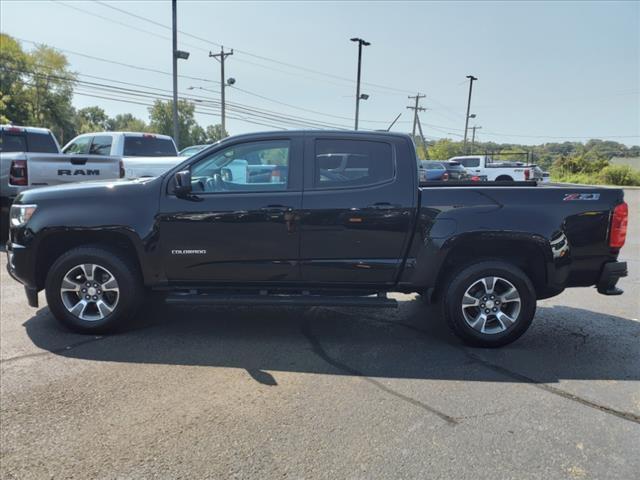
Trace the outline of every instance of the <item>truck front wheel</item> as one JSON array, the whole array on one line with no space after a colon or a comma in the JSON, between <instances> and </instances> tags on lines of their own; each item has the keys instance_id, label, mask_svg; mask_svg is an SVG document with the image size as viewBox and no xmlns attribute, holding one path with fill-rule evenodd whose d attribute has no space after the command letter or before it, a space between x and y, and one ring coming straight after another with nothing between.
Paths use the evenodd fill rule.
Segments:
<instances>
[{"instance_id":1,"label":"truck front wheel","mask_svg":"<svg viewBox=\"0 0 640 480\"><path fill-rule=\"evenodd\" d=\"M464 268L452 277L446 287L444 299L444 312L446 320L454 333L466 343L473 346L490 347L499 347L515 341L529 328L535 314L536 306L536 295L534 287L525 273L514 265L499 261L483 261Z\"/></svg>"},{"instance_id":2,"label":"truck front wheel","mask_svg":"<svg viewBox=\"0 0 640 480\"><path fill-rule=\"evenodd\" d=\"M49 271L46 280L46 296L49 307L54 316L65 326L81 333L104 333L112 331L134 315L143 295L142 283L137 270L131 267L129 262L118 253L98 246L86 246L72 249L57 259Z\"/></svg>"}]
</instances>

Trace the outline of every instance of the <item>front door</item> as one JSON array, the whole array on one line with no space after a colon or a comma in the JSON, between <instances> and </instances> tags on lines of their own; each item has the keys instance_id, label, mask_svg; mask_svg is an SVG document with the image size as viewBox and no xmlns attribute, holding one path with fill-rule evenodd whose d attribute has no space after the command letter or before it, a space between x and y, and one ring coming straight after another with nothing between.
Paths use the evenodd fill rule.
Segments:
<instances>
[{"instance_id":1,"label":"front door","mask_svg":"<svg viewBox=\"0 0 640 480\"><path fill-rule=\"evenodd\" d=\"M404 138L391 139L387 136L368 135L366 140L356 134L351 139L344 135L320 134L306 139L305 156L305 187L301 217L301 278L305 283L336 286L340 284L377 285L395 283L410 236L410 231L415 214L417 170L415 157Z\"/></svg>"},{"instance_id":2,"label":"front door","mask_svg":"<svg viewBox=\"0 0 640 480\"><path fill-rule=\"evenodd\" d=\"M297 221L301 206L303 137L292 136L257 138L253 136L251 141L241 141L198 155L190 166L193 189L190 198L180 198L168 192L163 198L159 220L160 240L166 277L170 282L198 284L215 283L284 283L299 280L299 229Z\"/></svg>"}]
</instances>

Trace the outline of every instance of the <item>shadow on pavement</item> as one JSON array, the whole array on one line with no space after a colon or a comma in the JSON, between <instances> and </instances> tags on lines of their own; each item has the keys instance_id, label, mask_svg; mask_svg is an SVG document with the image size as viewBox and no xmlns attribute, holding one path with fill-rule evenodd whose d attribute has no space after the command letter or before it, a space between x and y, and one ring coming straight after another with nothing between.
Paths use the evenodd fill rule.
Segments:
<instances>
[{"instance_id":1,"label":"shadow on pavement","mask_svg":"<svg viewBox=\"0 0 640 480\"><path fill-rule=\"evenodd\" d=\"M161 303L148 307L129 331L111 336L99 337L75 334L60 326L45 307L23 325L36 346L61 356L98 361L243 368L259 383L277 385L277 371L377 377L460 380L469 381L529 381L549 383L564 379L640 380L640 354L637 346L640 339L640 323L622 318L569 307L540 307L530 330L517 342L501 349L474 349L463 346L450 332L434 308L415 300L401 303L396 312L338 308L241 308L169 307Z\"/></svg>"}]
</instances>

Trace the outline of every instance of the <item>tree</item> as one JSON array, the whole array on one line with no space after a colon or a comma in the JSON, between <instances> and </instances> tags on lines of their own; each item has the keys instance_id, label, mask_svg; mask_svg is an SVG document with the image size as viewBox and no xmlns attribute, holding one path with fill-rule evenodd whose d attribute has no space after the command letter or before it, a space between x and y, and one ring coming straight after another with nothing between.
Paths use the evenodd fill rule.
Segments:
<instances>
[{"instance_id":1,"label":"tree","mask_svg":"<svg viewBox=\"0 0 640 480\"><path fill-rule=\"evenodd\" d=\"M191 145L197 144L201 144L205 142L205 131L197 123L194 116L195 104L185 100L178 100L178 119L179 141L178 149ZM173 136L173 112L172 114L173 103L171 100L164 102L160 100L156 100L153 106L149 108L150 120L149 129L153 132Z\"/></svg>"},{"instance_id":2,"label":"tree","mask_svg":"<svg viewBox=\"0 0 640 480\"><path fill-rule=\"evenodd\" d=\"M10 122L16 124L28 124L30 119L30 114L27 101L28 89L25 80L26 76L29 72L29 60L28 56L22 49L19 43L14 39L8 35L0 33L0 91L2 92L3 104L0 114Z\"/></svg>"},{"instance_id":3,"label":"tree","mask_svg":"<svg viewBox=\"0 0 640 480\"><path fill-rule=\"evenodd\" d=\"M107 115L103 109L97 106L93 106L89 107L86 107L77 111L75 124L76 130L78 134L109 130L111 124L111 120Z\"/></svg>"},{"instance_id":4,"label":"tree","mask_svg":"<svg viewBox=\"0 0 640 480\"><path fill-rule=\"evenodd\" d=\"M210 125L206 127L205 138L205 143L209 144L210 143L214 143L225 138L229 136L228 132L222 128L222 124L217 124L215 125Z\"/></svg>"},{"instance_id":5,"label":"tree","mask_svg":"<svg viewBox=\"0 0 640 480\"><path fill-rule=\"evenodd\" d=\"M3 97L2 115L15 124L38 126L50 128L62 141L75 135L74 110L71 104L76 77L70 70L67 58L55 49L39 44L32 52L25 53L19 42L5 34L0 34L0 87Z\"/></svg>"},{"instance_id":6,"label":"tree","mask_svg":"<svg viewBox=\"0 0 640 480\"><path fill-rule=\"evenodd\" d=\"M433 145L429 147L429 152L428 154L430 159L439 160L446 160L454 156L463 155L463 146L462 142L455 142L449 139L443 139L436 141Z\"/></svg>"},{"instance_id":7,"label":"tree","mask_svg":"<svg viewBox=\"0 0 640 480\"><path fill-rule=\"evenodd\" d=\"M129 113L123 114L117 114L114 118L110 118L108 122L108 130L113 131L122 131L143 132L147 131L149 127L147 125L144 121L135 117Z\"/></svg>"}]
</instances>

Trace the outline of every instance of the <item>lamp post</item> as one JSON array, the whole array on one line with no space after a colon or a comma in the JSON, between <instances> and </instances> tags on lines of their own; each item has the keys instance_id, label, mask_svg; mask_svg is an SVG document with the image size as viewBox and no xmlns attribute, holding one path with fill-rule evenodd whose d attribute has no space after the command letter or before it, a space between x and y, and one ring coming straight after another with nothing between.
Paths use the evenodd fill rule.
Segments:
<instances>
[{"instance_id":1,"label":"lamp post","mask_svg":"<svg viewBox=\"0 0 640 480\"><path fill-rule=\"evenodd\" d=\"M179 141L178 107L178 94L177 63L178 59L183 59L185 60L189 58L189 52L178 50L177 45L177 0L172 0L172 55L173 77L173 135L176 146L179 150L180 146Z\"/></svg>"},{"instance_id":2,"label":"lamp post","mask_svg":"<svg viewBox=\"0 0 640 480\"><path fill-rule=\"evenodd\" d=\"M369 96L365 94L361 95L360 93L361 71L362 46L370 46L370 43L360 38L355 37L350 39L353 42L358 42L358 54L357 77L356 99L355 120L355 130L358 130L359 108L359 103L361 99L366 100Z\"/></svg>"},{"instance_id":3,"label":"lamp post","mask_svg":"<svg viewBox=\"0 0 640 480\"><path fill-rule=\"evenodd\" d=\"M475 114L473 117L470 117L470 105L472 92L473 82L479 79L472 75L467 75L466 78L468 78L470 81L467 108L465 120L464 141L464 146L463 146L465 153L466 151L467 140L468 126L469 118L475 118Z\"/></svg>"}]
</instances>

